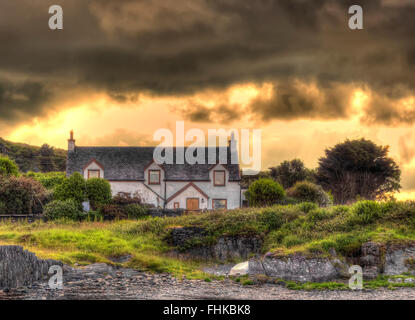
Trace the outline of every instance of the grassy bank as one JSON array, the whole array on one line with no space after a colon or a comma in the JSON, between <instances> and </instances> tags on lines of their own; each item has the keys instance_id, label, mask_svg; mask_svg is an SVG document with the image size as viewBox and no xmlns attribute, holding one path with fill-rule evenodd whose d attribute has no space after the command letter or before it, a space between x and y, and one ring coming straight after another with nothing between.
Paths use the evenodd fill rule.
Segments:
<instances>
[{"instance_id":1,"label":"grassy bank","mask_svg":"<svg viewBox=\"0 0 415 320\"><path fill-rule=\"evenodd\" d=\"M34 252L40 257L57 259L69 264L86 264L98 262L111 263L111 258L129 255L133 257L125 266L156 272L168 272L178 276L185 275L189 277L206 278L201 269L202 265L200 261L180 259L170 253L171 249L167 241L171 228L180 227L198 227L207 230L204 237L187 243L181 248L176 249L183 250L190 247L215 243L218 237L226 235L253 235L261 237L264 241L263 252L273 251L277 256L296 252L324 256L334 248L339 255L351 255L365 242L371 240L386 243L400 243L415 242L415 202L390 202L380 203L364 201L351 206L337 206L323 209L309 203L292 206L280 206L258 209L249 209L229 211L221 211L171 218L149 218L137 221L99 222L37 222L32 224L0 222L0 244L19 244Z\"/></svg>"}]
</instances>

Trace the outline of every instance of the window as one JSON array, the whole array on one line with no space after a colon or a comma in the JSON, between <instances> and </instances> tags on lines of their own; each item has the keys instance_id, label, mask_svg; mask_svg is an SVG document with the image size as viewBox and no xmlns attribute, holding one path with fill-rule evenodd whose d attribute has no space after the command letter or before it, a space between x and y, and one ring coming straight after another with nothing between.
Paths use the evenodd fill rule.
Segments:
<instances>
[{"instance_id":1,"label":"window","mask_svg":"<svg viewBox=\"0 0 415 320\"><path fill-rule=\"evenodd\" d=\"M179 209L180 207L180 206L179 202L175 202L174 205L174 209Z\"/></svg>"},{"instance_id":2,"label":"window","mask_svg":"<svg viewBox=\"0 0 415 320\"><path fill-rule=\"evenodd\" d=\"M226 176L225 171L214 171L214 185L217 186L225 186L225 178Z\"/></svg>"},{"instance_id":3,"label":"window","mask_svg":"<svg viewBox=\"0 0 415 320\"><path fill-rule=\"evenodd\" d=\"M225 199L213 199L212 208L215 209L227 209L227 200Z\"/></svg>"},{"instance_id":4,"label":"window","mask_svg":"<svg viewBox=\"0 0 415 320\"><path fill-rule=\"evenodd\" d=\"M148 180L150 185L160 185L160 170L149 170L148 177L149 175Z\"/></svg>"},{"instance_id":5,"label":"window","mask_svg":"<svg viewBox=\"0 0 415 320\"><path fill-rule=\"evenodd\" d=\"M88 179L93 178L100 178L100 170L88 170Z\"/></svg>"}]
</instances>

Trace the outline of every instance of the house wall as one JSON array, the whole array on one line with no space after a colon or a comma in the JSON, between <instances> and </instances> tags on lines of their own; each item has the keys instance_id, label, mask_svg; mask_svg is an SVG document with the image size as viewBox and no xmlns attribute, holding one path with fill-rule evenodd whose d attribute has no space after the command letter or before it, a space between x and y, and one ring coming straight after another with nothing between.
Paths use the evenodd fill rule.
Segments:
<instances>
[{"instance_id":1,"label":"house wall","mask_svg":"<svg viewBox=\"0 0 415 320\"><path fill-rule=\"evenodd\" d=\"M139 181L134 182L120 181L110 181L111 188L113 196L114 196L121 192L126 193L130 193L132 197L136 194L141 198L144 203L152 204L157 207L164 207L164 201L154 193L145 186L143 182Z\"/></svg>"},{"instance_id":2,"label":"house wall","mask_svg":"<svg viewBox=\"0 0 415 320\"><path fill-rule=\"evenodd\" d=\"M167 208L170 209L174 209L174 204L175 202L179 202L181 208L185 209L187 205L187 199L190 198L195 198L199 199L199 205L200 209L208 209L208 200L209 199L204 196L197 190L193 187L191 186L188 188L174 199L167 203ZM179 188L176 192L180 190Z\"/></svg>"},{"instance_id":3,"label":"house wall","mask_svg":"<svg viewBox=\"0 0 415 320\"><path fill-rule=\"evenodd\" d=\"M240 186L239 182L229 182L229 174L227 170L222 165L218 165L210 171L210 181L202 182L192 182L210 197L207 200L207 209L212 209L212 199L227 199L227 209L235 209L240 207ZM167 194L167 199L186 186L190 182L174 182L168 181L166 186ZM216 170L225 170L226 174L226 186L215 186L213 179L213 172ZM174 202L180 202L181 208L186 209L186 198L187 196L184 192L175 199L169 202L167 205L168 208L174 208ZM188 198L200 198L200 206L202 204L201 199L204 197L198 192L197 192L198 196L195 195ZM193 188L190 189L197 191Z\"/></svg>"}]
</instances>

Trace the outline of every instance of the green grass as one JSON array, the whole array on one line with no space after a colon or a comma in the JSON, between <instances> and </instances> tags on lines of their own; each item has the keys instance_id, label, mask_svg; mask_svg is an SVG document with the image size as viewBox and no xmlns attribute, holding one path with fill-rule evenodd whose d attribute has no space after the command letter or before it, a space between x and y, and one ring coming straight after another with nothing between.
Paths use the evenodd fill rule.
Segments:
<instances>
[{"instance_id":1,"label":"green grass","mask_svg":"<svg viewBox=\"0 0 415 320\"><path fill-rule=\"evenodd\" d=\"M327 256L334 248L339 256L349 256L357 253L362 244L370 240L385 243L393 243L402 244L415 242L415 202L382 202L374 204L366 201L350 206L335 206L324 209L305 204L211 212L200 214L186 215L181 217L149 218L133 221L101 222L79 222L61 221L45 223L39 221L32 224L5 222L0 222L0 243L21 245L34 252L40 257L57 259L69 264L86 264L99 262L112 263L110 258L131 255L132 259L123 266L154 272L166 272L178 276L201 279L214 278L202 272L203 262L187 258L180 258L172 253L172 249L184 250L196 246L214 244L220 236L246 235L259 237L264 240L263 253L270 251L282 256L299 252L313 256ZM168 245L171 229L178 227L196 227L205 229L205 236L196 240L190 240L178 249ZM323 284L317 284L311 288L324 288ZM414 261L408 261L409 266L415 265ZM240 278L242 284L249 279ZM341 285L330 284L337 288Z\"/></svg>"}]
</instances>

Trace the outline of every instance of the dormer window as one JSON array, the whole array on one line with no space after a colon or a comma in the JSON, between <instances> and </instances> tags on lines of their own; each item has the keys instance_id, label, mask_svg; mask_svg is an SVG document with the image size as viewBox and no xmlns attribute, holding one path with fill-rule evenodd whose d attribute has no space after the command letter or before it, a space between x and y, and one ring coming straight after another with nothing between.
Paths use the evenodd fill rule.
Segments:
<instances>
[{"instance_id":1,"label":"dormer window","mask_svg":"<svg viewBox=\"0 0 415 320\"><path fill-rule=\"evenodd\" d=\"M221 170L216 170L213 172L214 186L225 186L226 182L226 175L225 171Z\"/></svg>"},{"instance_id":2,"label":"dormer window","mask_svg":"<svg viewBox=\"0 0 415 320\"><path fill-rule=\"evenodd\" d=\"M88 179L93 178L100 178L100 170L88 170Z\"/></svg>"},{"instance_id":3,"label":"dormer window","mask_svg":"<svg viewBox=\"0 0 415 320\"><path fill-rule=\"evenodd\" d=\"M149 185L160 185L161 179L161 171L159 170L149 170L148 175L148 181Z\"/></svg>"}]
</instances>

